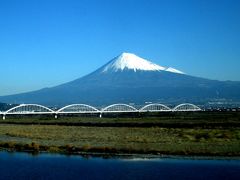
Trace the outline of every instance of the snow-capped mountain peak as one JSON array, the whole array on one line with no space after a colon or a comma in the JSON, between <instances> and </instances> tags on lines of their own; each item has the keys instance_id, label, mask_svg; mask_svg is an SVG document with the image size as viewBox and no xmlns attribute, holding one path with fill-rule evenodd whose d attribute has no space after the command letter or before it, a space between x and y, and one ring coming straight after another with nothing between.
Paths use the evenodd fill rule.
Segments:
<instances>
[{"instance_id":1,"label":"snow-capped mountain peak","mask_svg":"<svg viewBox=\"0 0 240 180\"><path fill-rule=\"evenodd\" d=\"M168 68L155 64L147 60L137 56L135 54L129 53L122 53L122 54L118 56L111 61L103 68L102 72L112 71L116 72L119 71L128 70L139 71L137 70L144 71L166 71L174 73L184 74L184 73L176 69L170 67Z\"/></svg>"}]
</instances>

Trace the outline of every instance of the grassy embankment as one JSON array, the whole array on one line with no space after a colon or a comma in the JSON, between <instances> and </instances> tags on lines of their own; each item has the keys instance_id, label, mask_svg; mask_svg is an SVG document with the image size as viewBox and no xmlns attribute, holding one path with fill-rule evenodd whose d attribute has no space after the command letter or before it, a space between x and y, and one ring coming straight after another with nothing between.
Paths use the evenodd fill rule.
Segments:
<instances>
[{"instance_id":1,"label":"grassy embankment","mask_svg":"<svg viewBox=\"0 0 240 180\"><path fill-rule=\"evenodd\" d=\"M18 118L8 119L4 121L0 121L0 147L20 151L28 150L37 152L41 151L71 153L84 152L92 153L97 152L112 154L119 153L159 154L174 155L196 155L219 156L240 156L240 113L208 113L182 113L163 115L156 117L120 118L99 118L67 117L61 118L56 120L50 117L44 118Z\"/></svg>"}]
</instances>

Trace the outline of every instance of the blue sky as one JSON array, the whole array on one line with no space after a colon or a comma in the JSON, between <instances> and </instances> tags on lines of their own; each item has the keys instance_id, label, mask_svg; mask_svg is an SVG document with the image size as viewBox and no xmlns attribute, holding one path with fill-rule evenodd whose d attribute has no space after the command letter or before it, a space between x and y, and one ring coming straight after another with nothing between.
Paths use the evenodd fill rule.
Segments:
<instances>
[{"instance_id":1,"label":"blue sky","mask_svg":"<svg viewBox=\"0 0 240 180\"><path fill-rule=\"evenodd\" d=\"M240 0L234 0L109 0L4 0L0 0L0 95L19 93L53 86L76 79L91 72L122 52L131 52L163 66L172 66L191 75L221 80L240 80Z\"/></svg>"}]
</instances>

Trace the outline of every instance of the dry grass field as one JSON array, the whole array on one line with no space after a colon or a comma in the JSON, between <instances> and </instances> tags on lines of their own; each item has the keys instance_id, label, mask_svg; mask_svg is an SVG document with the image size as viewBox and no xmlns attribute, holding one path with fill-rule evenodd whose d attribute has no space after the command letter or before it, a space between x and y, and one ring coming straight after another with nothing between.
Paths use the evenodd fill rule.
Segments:
<instances>
[{"instance_id":1,"label":"dry grass field","mask_svg":"<svg viewBox=\"0 0 240 180\"><path fill-rule=\"evenodd\" d=\"M127 152L132 153L144 153L179 155L212 155L235 156L240 155L240 128L222 129L184 128L141 127L96 127L74 126L44 125L20 125L4 124L0 126L0 147L4 148L20 150L33 150L37 151L44 150L48 151L65 152L70 150L72 152L83 151L90 152L98 152L123 153Z\"/></svg>"}]
</instances>

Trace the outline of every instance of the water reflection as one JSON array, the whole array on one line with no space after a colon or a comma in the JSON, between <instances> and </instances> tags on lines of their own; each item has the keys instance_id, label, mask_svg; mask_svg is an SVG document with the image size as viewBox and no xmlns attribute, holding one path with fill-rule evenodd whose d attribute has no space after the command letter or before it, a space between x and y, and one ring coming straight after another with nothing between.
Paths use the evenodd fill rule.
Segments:
<instances>
[{"instance_id":1,"label":"water reflection","mask_svg":"<svg viewBox=\"0 0 240 180\"><path fill-rule=\"evenodd\" d=\"M178 158L178 159L171 158L151 159L144 158L122 159L117 158L113 159L96 158L89 156L77 156L53 154L40 154L14 153L0 152L0 178L5 180L10 179L105 179L172 179L240 179L240 160L208 160L198 159L200 160Z\"/></svg>"}]
</instances>

